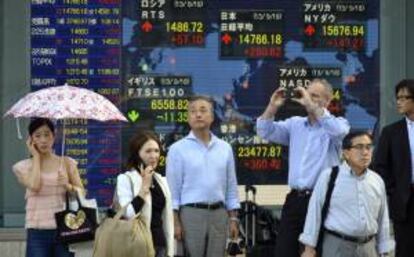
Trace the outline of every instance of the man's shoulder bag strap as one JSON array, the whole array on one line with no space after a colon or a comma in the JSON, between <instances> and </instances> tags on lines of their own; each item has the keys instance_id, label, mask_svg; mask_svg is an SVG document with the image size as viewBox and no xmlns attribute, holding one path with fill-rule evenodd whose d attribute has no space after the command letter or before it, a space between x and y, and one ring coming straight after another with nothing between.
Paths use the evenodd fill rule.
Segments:
<instances>
[{"instance_id":1,"label":"man's shoulder bag strap","mask_svg":"<svg viewBox=\"0 0 414 257\"><path fill-rule=\"evenodd\" d=\"M322 248L324 229L324 224L328 211L331 199L332 194L335 184L335 183L339 170L338 166L336 166L332 168L332 172L331 172L327 191L325 196L325 200L322 208L321 215L321 220L319 232L317 245L316 249L317 253L317 256L322 256Z\"/></svg>"}]
</instances>

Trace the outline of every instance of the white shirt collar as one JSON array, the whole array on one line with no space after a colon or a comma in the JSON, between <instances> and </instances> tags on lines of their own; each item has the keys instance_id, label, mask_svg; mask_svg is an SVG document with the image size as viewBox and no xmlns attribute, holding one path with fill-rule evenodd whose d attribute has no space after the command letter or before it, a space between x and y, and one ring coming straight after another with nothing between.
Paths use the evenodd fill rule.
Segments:
<instances>
[{"instance_id":1,"label":"white shirt collar","mask_svg":"<svg viewBox=\"0 0 414 257\"><path fill-rule=\"evenodd\" d=\"M407 124L409 127L414 128L414 121L410 120L409 118L405 117Z\"/></svg>"}]
</instances>

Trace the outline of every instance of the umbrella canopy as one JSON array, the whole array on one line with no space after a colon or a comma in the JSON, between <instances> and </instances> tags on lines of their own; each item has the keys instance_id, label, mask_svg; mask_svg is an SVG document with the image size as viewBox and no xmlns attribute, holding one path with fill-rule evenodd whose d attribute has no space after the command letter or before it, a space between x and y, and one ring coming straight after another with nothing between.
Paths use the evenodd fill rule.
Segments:
<instances>
[{"instance_id":1,"label":"umbrella canopy","mask_svg":"<svg viewBox=\"0 0 414 257\"><path fill-rule=\"evenodd\" d=\"M128 122L128 121L113 103L103 96L93 91L87 89L70 86L66 84L61 86L47 88L30 93L25 96L12 106L3 116L12 116L16 118L23 117L40 117L54 119L74 118L89 119L104 121L116 120Z\"/></svg>"}]
</instances>

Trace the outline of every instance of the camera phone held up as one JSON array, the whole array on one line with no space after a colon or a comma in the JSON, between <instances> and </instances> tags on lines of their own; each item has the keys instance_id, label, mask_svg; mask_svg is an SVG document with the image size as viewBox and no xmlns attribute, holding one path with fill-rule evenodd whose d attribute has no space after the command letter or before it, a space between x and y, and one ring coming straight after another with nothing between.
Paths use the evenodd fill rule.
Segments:
<instances>
[{"instance_id":1,"label":"camera phone held up","mask_svg":"<svg viewBox=\"0 0 414 257\"><path fill-rule=\"evenodd\" d=\"M293 87L290 87L286 88L284 89L286 90L278 92L280 93L278 94L286 99L298 98L296 99L298 99L302 97L302 95L300 91L296 90L297 89Z\"/></svg>"}]
</instances>

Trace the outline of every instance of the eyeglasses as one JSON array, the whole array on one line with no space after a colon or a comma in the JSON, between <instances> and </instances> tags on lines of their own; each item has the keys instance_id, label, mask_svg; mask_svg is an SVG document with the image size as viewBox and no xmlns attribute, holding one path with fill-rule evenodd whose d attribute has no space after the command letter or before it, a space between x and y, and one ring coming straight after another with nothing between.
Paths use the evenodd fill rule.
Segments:
<instances>
[{"instance_id":1,"label":"eyeglasses","mask_svg":"<svg viewBox=\"0 0 414 257\"><path fill-rule=\"evenodd\" d=\"M413 96L407 95L402 95L400 96L396 96L396 100L398 101L399 100L404 100L407 101L405 100L413 99Z\"/></svg>"},{"instance_id":2,"label":"eyeglasses","mask_svg":"<svg viewBox=\"0 0 414 257\"><path fill-rule=\"evenodd\" d=\"M369 151L373 150L373 144L357 144L349 147L352 148L353 148L359 151L365 150L364 149Z\"/></svg>"}]
</instances>

